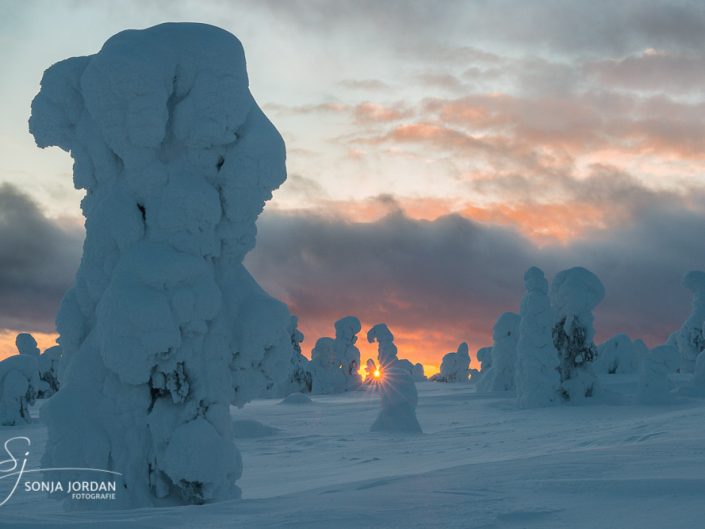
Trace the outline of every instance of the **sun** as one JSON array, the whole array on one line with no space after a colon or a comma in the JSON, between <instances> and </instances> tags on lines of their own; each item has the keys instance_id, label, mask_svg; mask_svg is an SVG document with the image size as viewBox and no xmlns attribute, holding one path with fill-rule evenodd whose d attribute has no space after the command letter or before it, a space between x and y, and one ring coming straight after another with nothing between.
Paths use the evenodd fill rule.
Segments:
<instances>
[{"instance_id":1,"label":"sun","mask_svg":"<svg viewBox=\"0 0 705 529\"><path fill-rule=\"evenodd\" d=\"M375 379L379 379L381 376L381 371L378 369L377 369L373 372L373 376Z\"/></svg>"}]
</instances>

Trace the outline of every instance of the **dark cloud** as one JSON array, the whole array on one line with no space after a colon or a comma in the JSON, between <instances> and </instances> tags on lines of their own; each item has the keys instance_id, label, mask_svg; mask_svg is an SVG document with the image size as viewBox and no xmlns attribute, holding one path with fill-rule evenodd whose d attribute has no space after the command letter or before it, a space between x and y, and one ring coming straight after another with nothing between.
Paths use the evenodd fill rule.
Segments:
<instances>
[{"instance_id":1,"label":"dark cloud","mask_svg":"<svg viewBox=\"0 0 705 529\"><path fill-rule=\"evenodd\" d=\"M523 289L522 275L530 265L540 265L550 274L578 264L590 268L602 278L608 294L598 311L597 326L601 339L621 331L647 339L653 344L666 339L668 333L678 328L689 310L689 293L679 285L681 277L687 270L705 267L705 215L675 208L667 203L662 209L654 205L641 211L640 218L616 228L594 232L572 244L536 247L512 229L481 224L455 214L432 221L413 220L398 211L372 223L350 222L340 218L302 213L265 213L259 221L258 247L247 259L247 266L273 294L287 301L305 324L330 320L338 314L353 313L368 321L382 321L409 331L440 331L487 341L493 321L502 311L517 310Z\"/></svg>"},{"instance_id":2,"label":"dark cloud","mask_svg":"<svg viewBox=\"0 0 705 529\"><path fill-rule=\"evenodd\" d=\"M27 329L50 333L54 327L54 319L61 297L71 285L80 259L83 236L82 226L64 226L47 218L31 198L9 184L2 184L0 191L0 329Z\"/></svg>"}]
</instances>

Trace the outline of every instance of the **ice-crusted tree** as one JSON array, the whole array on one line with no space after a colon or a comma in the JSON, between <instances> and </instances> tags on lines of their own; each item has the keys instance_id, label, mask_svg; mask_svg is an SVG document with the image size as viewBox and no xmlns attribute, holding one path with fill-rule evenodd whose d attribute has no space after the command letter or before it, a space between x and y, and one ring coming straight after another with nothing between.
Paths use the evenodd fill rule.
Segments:
<instances>
[{"instance_id":1,"label":"ice-crusted tree","mask_svg":"<svg viewBox=\"0 0 705 529\"><path fill-rule=\"evenodd\" d=\"M36 340L31 334L27 333L19 333L16 337L15 343L18 351L20 355L28 355L36 357L39 357L40 353Z\"/></svg>"},{"instance_id":2,"label":"ice-crusted tree","mask_svg":"<svg viewBox=\"0 0 705 529\"><path fill-rule=\"evenodd\" d=\"M360 363L360 351L355 345L358 339L357 335L361 330L361 324L359 318L352 316L347 316L336 321L334 325L335 329L335 344L336 354L339 360L346 379L346 385L347 389L356 389L361 385L362 381L359 373Z\"/></svg>"},{"instance_id":3,"label":"ice-crusted tree","mask_svg":"<svg viewBox=\"0 0 705 529\"><path fill-rule=\"evenodd\" d=\"M692 308L691 313L675 336L675 341L681 357L681 372L693 373L696 359L705 348L705 334L704 330L705 320L705 272L699 271L690 271L683 277L683 285L692 292Z\"/></svg>"},{"instance_id":4,"label":"ice-crusted tree","mask_svg":"<svg viewBox=\"0 0 705 529\"><path fill-rule=\"evenodd\" d=\"M439 382L455 383L468 382L470 360L468 344L463 341L458 347L456 351L447 353L443 356L440 368L440 372L432 377L432 380Z\"/></svg>"},{"instance_id":5,"label":"ice-crusted tree","mask_svg":"<svg viewBox=\"0 0 705 529\"><path fill-rule=\"evenodd\" d=\"M399 361L397 357L397 348L394 342L394 337L386 324L381 323L374 326L367 333L368 343L378 342L378 361L382 379L381 384L381 411L371 427L371 431L410 433L421 433L421 428L416 416L416 409L418 398L417 391L411 373Z\"/></svg>"},{"instance_id":6,"label":"ice-crusted tree","mask_svg":"<svg viewBox=\"0 0 705 529\"><path fill-rule=\"evenodd\" d=\"M636 340L632 341L627 335L621 333L600 344L597 348L597 354L593 364L596 373L603 374L621 374L634 373L638 372L641 360L648 351L648 347L640 340Z\"/></svg>"},{"instance_id":7,"label":"ice-crusted tree","mask_svg":"<svg viewBox=\"0 0 705 529\"><path fill-rule=\"evenodd\" d=\"M318 339L311 353L311 359L310 366L312 378L312 393L317 394L330 394L341 393L345 391L347 387L347 380L341 363L337 355L334 338L324 337Z\"/></svg>"},{"instance_id":8,"label":"ice-crusted tree","mask_svg":"<svg viewBox=\"0 0 705 529\"><path fill-rule=\"evenodd\" d=\"M11 426L31 422L31 418L29 408L47 387L45 383L40 379L38 362L37 357L32 354L20 354L8 357L0 362L0 425Z\"/></svg>"},{"instance_id":9,"label":"ice-crusted tree","mask_svg":"<svg viewBox=\"0 0 705 529\"><path fill-rule=\"evenodd\" d=\"M265 293L241 263L255 244L256 220L273 191L286 179L284 142L251 96L242 45L231 33L206 24L169 23L142 30L127 30L111 37L97 54L59 61L44 73L39 94L34 98L29 126L39 147L57 146L72 154L75 187L87 190L81 205L85 219L86 237L75 285L65 296L56 320L63 352L60 390L41 410L49 430L43 467L88 467L121 472L118 500L109 507L198 503L238 497L242 462L234 442L229 404L241 405L286 379L292 355L291 316L286 306ZM76 478L54 474L57 479Z\"/></svg>"},{"instance_id":10,"label":"ice-crusted tree","mask_svg":"<svg viewBox=\"0 0 705 529\"><path fill-rule=\"evenodd\" d=\"M478 390L483 391L513 392L515 387L514 376L516 357L516 350L519 331L520 317L517 313L505 312L498 318L493 327L493 344L491 353L492 365L482 377L478 384Z\"/></svg>"},{"instance_id":11,"label":"ice-crusted tree","mask_svg":"<svg viewBox=\"0 0 705 529\"><path fill-rule=\"evenodd\" d=\"M673 369L672 364L674 358L677 358L677 352L673 346L666 345L656 347L648 352L641 365L639 378L639 382L637 396L637 401L644 404L667 404L671 402L673 398L672 391L674 384L669 378L669 374Z\"/></svg>"},{"instance_id":12,"label":"ice-crusted tree","mask_svg":"<svg viewBox=\"0 0 705 529\"><path fill-rule=\"evenodd\" d=\"M597 380L592 367L592 362L596 356L596 348L593 342L595 332L593 325L594 318L592 312L604 297L604 287L597 276L585 268L576 267L560 272L555 276L550 289L550 297L556 320L552 330L554 344L559 354L560 363L559 368L563 397L568 400L580 400L594 395Z\"/></svg>"},{"instance_id":13,"label":"ice-crusted tree","mask_svg":"<svg viewBox=\"0 0 705 529\"><path fill-rule=\"evenodd\" d=\"M515 381L518 404L523 408L549 406L560 400L559 356L553 342L553 327L555 323L555 316L548 297L548 283L542 270L536 267L532 267L523 275L526 291L522 300L520 310L519 336L516 347L516 360Z\"/></svg>"}]
</instances>

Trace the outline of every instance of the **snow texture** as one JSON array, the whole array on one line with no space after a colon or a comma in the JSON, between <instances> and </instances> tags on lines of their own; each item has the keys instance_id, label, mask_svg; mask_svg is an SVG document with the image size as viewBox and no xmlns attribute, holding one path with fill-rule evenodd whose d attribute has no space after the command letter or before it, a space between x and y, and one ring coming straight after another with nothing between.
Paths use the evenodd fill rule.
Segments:
<instances>
[{"instance_id":1,"label":"snow texture","mask_svg":"<svg viewBox=\"0 0 705 529\"><path fill-rule=\"evenodd\" d=\"M521 303L520 312L519 336L516 348L516 363L515 380L518 405L523 408L532 408L552 405L559 401L560 379L559 370L559 356L553 342L552 332L555 321L555 315L550 305L548 294L548 284L543 271L536 267L532 267L524 274L524 279L526 291Z\"/></svg>"},{"instance_id":2,"label":"snow texture","mask_svg":"<svg viewBox=\"0 0 705 529\"><path fill-rule=\"evenodd\" d=\"M263 291L241 263L255 244L256 220L273 191L286 179L284 142L250 95L243 48L234 35L210 25L173 22L142 30L127 30L111 37L97 54L60 61L44 73L39 94L34 98L29 126L39 147L57 146L72 154L75 188L87 190L81 205L87 234L75 285L65 296L56 320L63 354L60 391L41 409L49 434L42 467L97 467L122 472L121 504L110 503L109 508L204 502L240 497L236 482L243 469L234 443L229 404L240 406L287 380L292 354L291 316L286 306ZM87 508L103 508L101 502L91 502ZM71 476L55 473L52 478L67 479Z\"/></svg>"},{"instance_id":3,"label":"snow texture","mask_svg":"<svg viewBox=\"0 0 705 529\"><path fill-rule=\"evenodd\" d=\"M449 352L443 356L440 368L440 372L432 377L432 380L439 382L456 383L464 383L468 382L470 360L468 344L464 342L460 344L455 352Z\"/></svg>"},{"instance_id":4,"label":"snow texture","mask_svg":"<svg viewBox=\"0 0 705 529\"><path fill-rule=\"evenodd\" d=\"M684 276L683 285L692 292L692 308L691 313L680 329L675 335L675 341L681 357L681 372L690 373L694 372L696 358L705 348L705 272L699 271L691 271Z\"/></svg>"},{"instance_id":5,"label":"snow texture","mask_svg":"<svg viewBox=\"0 0 705 529\"><path fill-rule=\"evenodd\" d=\"M597 357L593 362L593 366L596 373L603 374L620 374L635 373L639 371L640 365L643 358L648 352L648 348L641 339L632 341L626 334L618 334L597 347Z\"/></svg>"},{"instance_id":6,"label":"snow texture","mask_svg":"<svg viewBox=\"0 0 705 529\"><path fill-rule=\"evenodd\" d=\"M593 325L594 318L592 312L604 297L605 291L600 279L586 268L576 267L560 272L555 276L550 289L550 299L556 318L553 330L553 342L559 354L563 398L573 401L579 401L592 396L596 390L596 377L592 367L592 362L597 353L593 340L595 332Z\"/></svg>"},{"instance_id":7,"label":"snow texture","mask_svg":"<svg viewBox=\"0 0 705 529\"><path fill-rule=\"evenodd\" d=\"M281 404L290 405L294 405L311 404L312 400L306 394L298 392L299 393L292 393L286 396L280 403Z\"/></svg>"},{"instance_id":8,"label":"snow texture","mask_svg":"<svg viewBox=\"0 0 705 529\"><path fill-rule=\"evenodd\" d=\"M670 404L673 400L672 390L674 386L673 382L669 379L669 373L673 370L670 364L677 355L677 353L672 346L667 345L663 345L655 348L648 353L641 365L637 397L638 402L644 404Z\"/></svg>"},{"instance_id":9,"label":"snow texture","mask_svg":"<svg viewBox=\"0 0 705 529\"><path fill-rule=\"evenodd\" d=\"M520 315L510 312L504 312L497 320L493 328L493 344L491 353L492 364L488 371L484 373L478 384L478 391L500 391L513 392L515 387L514 377L516 358L516 351L519 332Z\"/></svg>"},{"instance_id":10,"label":"snow texture","mask_svg":"<svg viewBox=\"0 0 705 529\"><path fill-rule=\"evenodd\" d=\"M369 430L376 432L409 433L422 433L421 427L416 416L416 408L418 399L417 392L411 373L397 358L397 348L393 341L394 337L386 325L382 323L374 326L367 333L368 343L378 342L378 361L382 375L381 390L381 411Z\"/></svg>"}]
</instances>

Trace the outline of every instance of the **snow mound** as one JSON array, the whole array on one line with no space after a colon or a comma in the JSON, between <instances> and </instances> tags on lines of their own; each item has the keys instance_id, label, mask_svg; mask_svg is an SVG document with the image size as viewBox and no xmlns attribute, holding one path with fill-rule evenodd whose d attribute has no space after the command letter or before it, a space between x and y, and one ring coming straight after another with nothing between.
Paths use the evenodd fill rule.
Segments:
<instances>
[{"instance_id":1,"label":"snow mound","mask_svg":"<svg viewBox=\"0 0 705 529\"><path fill-rule=\"evenodd\" d=\"M279 432L279 429L265 425L258 421L250 419L233 420L234 432L234 438L243 439L267 437L274 435Z\"/></svg>"},{"instance_id":2,"label":"snow mound","mask_svg":"<svg viewBox=\"0 0 705 529\"><path fill-rule=\"evenodd\" d=\"M73 156L75 188L88 190L81 204L86 223L84 250L75 285L65 296L56 320L62 349L61 389L41 410L48 427L48 441L42 467L98 467L122 473L118 499L109 508L207 502L240 497L236 482L243 469L235 446L229 404L240 406L287 381L293 356L292 318L286 306L265 293L241 263L255 244L256 220L272 193L286 178L284 141L251 97L242 45L232 34L207 24L169 23L142 30L126 30L110 38L97 54L60 61L44 73L40 91L33 101L29 127L39 147L58 146ZM55 473L52 477L68 481L72 474ZM98 503L82 503L81 508L102 508Z\"/></svg>"},{"instance_id":3,"label":"snow mound","mask_svg":"<svg viewBox=\"0 0 705 529\"><path fill-rule=\"evenodd\" d=\"M618 334L600 345L597 349L597 356L593 363L595 371L599 374L622 374L637 373L644 357L648 352L648 347L640 340L632 341L626 334Z\"/></svg>"},{"instance_id":4,"label":"snow mound","mask_svg":"<svg viewBox=\"0 0 705 529\"><path fill-rule=\"evenodd\" d=\"M295 392L285 397L279 404L296 405L300 405L311 404L313 401L305 394L299 392Z\"/></svg>"}]
</instances>

